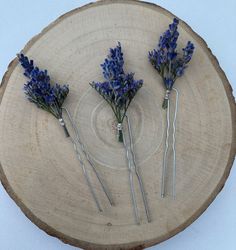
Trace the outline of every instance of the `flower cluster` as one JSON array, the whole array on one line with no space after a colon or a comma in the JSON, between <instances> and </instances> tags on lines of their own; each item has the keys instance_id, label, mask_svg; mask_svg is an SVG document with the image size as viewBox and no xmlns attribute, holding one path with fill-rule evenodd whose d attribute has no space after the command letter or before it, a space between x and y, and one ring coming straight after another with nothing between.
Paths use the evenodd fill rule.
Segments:
<instances>
[{"instance_id":1,"label":"flower cluster","mask_svg":"<svg viewBox=\"0 0 236 250\"><path fill-rule=\"evenodd\" d=\"M120 43L118 43L117 47L113 49L113 48L110 49L110 53L105 60L103 64L101 64L102 69L105 80L104 82L93 82L89 84L106 100L113 110L118 122L118 124L122 124L127 110L132 100L136 94L138 90L143 86L143 80L134 80L134 73L125 73L123 68L124 64L122 49ZM122 134L119 139L122 143Z\"/></svg>"},{"instance_id":2,"label":"flower cluster","mask_svg":"<svg viewBox=\"0 0 236 250\"><path fill-rule=\"evenodd\" d=\"M149 59L151 63L162 77L165 86L168 94L171 90L174 84L175 80L183 75L188 63L191 59L194 52L194 46L192 42L188 41L188 42L185 48L183 48L183 52L182 56L178 56L177 49L177 42L179 35L178 28L179 20L174 17L173 23L169 25L169 29L161 36L157 48L149 52ZM163 109L167 107L166 97L163 105Z\"/></svg>"},{"instance_id":3,"label":"flower cluster","mask_svg":"<svg viewBox=\"0 0 236 250\"><path fill-rule=\"evenodd\" d=\"M47 70L41 71L38 67L34 66L33 60L29 60L28 57L23 55L24 54L19 54L18 57L19 61L24 69L24 75L30 80L24 84L24 91L29 101L35 103L38 107L43 109L53 114L56 118L60 119L62 116L62 107L63 103L69 92L68 85L59 86L59 84L51 85L49 76Z\"/></svg>"}]
</instances>

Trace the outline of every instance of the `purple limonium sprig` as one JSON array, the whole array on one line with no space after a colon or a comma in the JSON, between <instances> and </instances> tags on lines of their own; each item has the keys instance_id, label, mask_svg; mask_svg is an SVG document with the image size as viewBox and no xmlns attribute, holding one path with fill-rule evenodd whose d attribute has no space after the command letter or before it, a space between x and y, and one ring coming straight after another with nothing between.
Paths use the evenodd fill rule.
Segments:
<instances>
[{"instance_id":1,"label":"purple limonium sprig","mask_svg":"<svg viewBox=\"0 0 236 250\"><path fill-rule=\"evenodd\" d=\"M151 63L161 76L163 80L166 89L166 93L163 104L163 109L167 108L169 96L171 90L177 78L183 75L187 66L191 59L194 52L194 45L192 42L188 41L186 46L183 50L182 56L177 53L177 42L179 35L178 28L179 20L174 17L173 23L169 25L169 29L164 32L160 39L156 49L149 52L149 59Z\"/></svg>"},{"instance_id":2,"label":"purple limonium sprig","mask_svg":"<svg viewBox=\"0 0 236 250\"><path fill-rule=\"evenodd\" d=\"M126 155L128 163L129 173L129 179L133 206L136 223L140 225L140 218L138 212L138 207L137 205L133 178L134 173L137 176L143 200L148 221L149 222L151 221L146 196L144 189L142 180L135 162L135 156L133 148L133 144L131 128L130 122L128 117L126 114L128 108L134 97L143 84L143 80L134 80L134 73L125 73L124 68L124 61L122 49L119 41L118 44L115 48L111 48L109 54L101 66L103 71L103 75L105 80L104 82L93 82L89 84L105 99L112 109L117 120L118 140L123 143L126 150ZM122 124L126 116L126 118L130 145L127 146L126 138L123 134L122 128Z\"/></svg>"},{"instance_id":3,"label":"purple limonium sprig","mask_svg":"<svg viewBox=\"0 0 236 250\"><path fill-rule=\"evenodd\" d=\"M66 136L70 138L74 146L75 152L83 170L83 173L93 198L99 211L102 211L99 201L93 187L80 153L77 146L79 146L84 155L99 181L102 187L104 192L108 199L111 205L114 205L113 201L98 172L95 167L90 155L86 150L80 138L78 130L72 117L70 113L66 107L63 107L63 104L69 92L69 85L64 85L62 86L58 84L52 85L47 70L41 70L35 66L33 60L29 60L28 57L23 54L19 54L18 57L19 61L24 69L24 75L29 79L24 85L24 91L26 96L28 100L36 104L40 108L50 113L59 120L60 124L64 129ZM63 110L67 115L74 131L75 136L73 139L70 135L68 131L65 123L62 116Z\"/></svg>"},{"instance_id":4,"label":"purple limonium sprig","mask_svg":"<svg viewBox=\"0 0 236 250\"><path fill-rule=\"evenodd\" d=\"M89 83L106 101L111 107L114 113L118 123L117 127L118 131L118 138L120 142L123 142L122 123L126 114L126 112L132 100L136 94L143 84L143 80L134 80L134 73L125 73L123 68L124 64L123 54L121 45L118 41L118 45L114 48L111 48L109 54L101 66L103 71L103 75L106 81L102 82L95 82Z\"/></svg>"},{"instance_id":5,"label":"purple limonium sprig","mask_svg":"<svg viewBox=\"0 0 236 250\"><path fill-rule=\"evenodd\" d=\"M69 88L67 84L62 86L58 84L52 85L47 70L41 70L35 66L33 60L29 60L28 57L23 54L18 54L18 58L21 65L24 69L24 75L29 79L24 85L24 91L26 96L29 101L35 103L37 107L47 111L57 118L64 129L67 137L69 134L64 121L62 117L62 106L69 92Z\"/></svg>"}]
</instances>

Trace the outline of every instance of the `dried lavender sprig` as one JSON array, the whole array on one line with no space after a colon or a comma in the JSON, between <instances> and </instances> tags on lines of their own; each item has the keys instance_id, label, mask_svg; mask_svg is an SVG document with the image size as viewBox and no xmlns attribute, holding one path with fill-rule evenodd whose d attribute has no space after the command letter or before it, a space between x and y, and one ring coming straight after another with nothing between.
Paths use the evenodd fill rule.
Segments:
<instances>
[{"instance_id":1,"label":"dried lavender sprig","mask_svg":"<svg viewBox=\"0 0 236 250\"><path fill-rule=\"evenodd\" d=\"M18 54L18 58L21 65L24 69L24 75L29 79L24 85L24 91L26 96L29 101L34 103L38 107L50 113L59 120L60 124L64 129L66 136L69 137L69 133L62 117L62 106L69 92L69 85L64 85L62 86L58 84L52 85L50 81L50 78L46 70L41 70L35 66L33 60L29 60L28 57L21 53L22 54Z\"/></svg>"},{"instance_id":2,"label":"dried lavender sprig","mask_svg":"<svg viewBox=\"0 0 236 250\"><path fill-rule=\"evenodd\" d=\"M117 127L119 135L118 140L123 143L126 150L126 155L128 163L130 186L132 200L134 211L135 219L137 224L140 224L140 219L138 214L138 210L135 193L133 178L134 172L138 179L148 221L149 223L151 220L150 216L145 191L144 193L143 183L135 162L135 156L133 148L132 136L131 127L128 117L126 115L127 110L132 100L136 94L143 84L143 80L134 80L134 73L130 73L126 74L123 69L124 63L123 55L121 45L119 42L118 45L114 49L110 48L110 53L107 57L104 62L101 66L103 70L104 82L95 82L89 83L106 101L112 109L118 122ZM129 140L130 146L127 145L125 136L122 131L122 124L126 116L127 119Z\"/></svg>"},{"instance_id":3,"label":"dried lavender sprig","mask_svg":"<svg viewBox=\"0 0 236 250\"><path fill-rule=\"evenodd\" d=\"M79 151L78 150L78 143L82 147L83 143L79 140L79 135L72 118L68 110L64 107L62 107L63 103L69 92L68 85L59 86L59 84L53 85L50 82L50 78L47 73L47 70L41 71L38 67L34 66L33 60L29 60L24 54L19 54L18 57L19 61L24 69L24 75L30 80L24 84L24 91L29 101L34 103L40 108L50 113L58 119L61 125L64 129L67 137L69 137L73 144L76 154L81 166L86 181L95 202L97 207L100 212L102 211L101 207L89 177L85 166ZM72 126L75 131L76 137L75 139L71 137L67 129L64 121L62 117L62 110L65 110L68 116ZM92 165L94 171L109 201L112 206L114 204L108 192L105 188L105 186L96 170L94 165ZM82 148L82 151L85 155L91 166L91 163L87 157L88 154L84 148Z\"/></svg>"},{"instance_id":4,"label":"dried lavender sprig","mask_svg":"<svg viewBox=\"0 0 236 250\"><path fill-rule=\"evenodd\" d=\"M195 48L193 43L189 41L188 42L185 48L183 48L183 52L180 57L177 51L177 42L179 35L178 28L179 20L174 17L173 23L169 25L169 29L164 32L162 36L160 36L159 42L156 49L149 52L149 60L154 67L162 77L164 85L166 89L166 93L163 104L163 109L167 108L168 99L173 86L177 78L183 75L187 66L191 59Z\"/></svg>"},{"instance_id":5,"label":"dried lavender sprig","mask_svg":"<svg viewBox=\"0 0 236 250\"><path fill-rule=\"evenodd\" d=\"M111 48L109 54L101 66L103 71L103 75L106 81L102 82L95 82L89 83L106 101L112 109L114 113L118 123L119 141L123 143L122 125L126 112L132 100L136 94L143 84L143 80L134 80L134 73L125 73L123 68L124 64L123 52L122 51L121 45L118 41L118 45L114 48Z\"/></svg>"},{"instance_id":6,"label":"dried lavender sprig","mask_svg":"<svg viewBox=\"0 0 236 250\"><path fill-rule=\"evenodd\" d=\"M169 25L169 29L165 31L163 35L160 38L157 48L149 52L149 59L151 63L158 72L162 78L166 91L162 107L167 110L166 119L167 119L166 138L164 154L163 163L162 179L161 190L161 196L164 197L165 193L165 183L167 163L167 155L169 144L170 113L170 104L169 97L172 89L176 92L176 98L175 111L173 125L173 132L172 136L173 140L172 142L173 158L172 194L175 198L175 190L176 168L176 153L175 144L176 121L178 106L178 100L179 96L177 88L173 88L173 86L177 78L183 76L185 70L193 55L195 47L193 43L189 41L188 42L185 48L183 48L183 52L180 57L177 51L177 42L179 35L178 28L179 20L174 17L173 23Z\"/></svg>"}]
</instances>

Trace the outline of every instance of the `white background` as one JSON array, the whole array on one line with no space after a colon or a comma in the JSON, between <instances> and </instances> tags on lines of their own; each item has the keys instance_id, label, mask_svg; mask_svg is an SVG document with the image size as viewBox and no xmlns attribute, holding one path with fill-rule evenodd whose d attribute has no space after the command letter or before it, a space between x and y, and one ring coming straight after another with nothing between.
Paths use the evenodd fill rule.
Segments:
<instances>
[{"instance_id":1,"label":"white background","mask_svg":"<svg viewBox=\"0 0 236 250\"><path fill-rule=\"evenodd\" d=\"M219 60L221 66L235 90L236 84L236 0L200 0L196 1L192 0L161 0L159 1L148 1L156 3L169 10L185 21L199 34L203 37ZM24 46L29 39L38 33L46 26L62 14L74 8L81 6L91 1L47 0L32 1L28 0L0 0L0 69L0 79L6 70L9 63ZM236 170L234 166L224 188L212 204L201 217L185 230L169 240L161 244L149 249L168 250L236 250ZM64 244L57 239L49 236L29 221L11 199L0 184L0 250L67 250L78 249Z\"/></svg>"}]
</instances>

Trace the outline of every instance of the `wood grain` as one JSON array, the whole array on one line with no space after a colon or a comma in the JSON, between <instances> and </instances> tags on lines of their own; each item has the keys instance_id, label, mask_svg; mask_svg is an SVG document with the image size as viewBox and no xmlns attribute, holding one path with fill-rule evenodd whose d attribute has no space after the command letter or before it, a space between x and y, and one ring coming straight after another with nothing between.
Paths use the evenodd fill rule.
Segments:
<instances>
[{"instance_id":1,"label":"wood grain","mask_svg":"<svg viewBox=\"0 0 236 250\"><path fill-rule=\"evenodd\" d=\"M55 119L26 101L22 92L22 86L26 80L16 59L10 65L3 79L0 91L1 102L0 111L0 175L3 186L29 219L47 233L60 239L66 243L86 249L141 249L161 242L183 230L203 213L223 187L232 166L235 154L235 103L230 85L216 58L212 54L206 43L184 22L180 21L180 48L190 39L196 46L196 52L185 75L175 83L180 93L179 111L177 125L177 198L160 199L160 187L162 159L164 146L165 113L161 108L164 91L160 78L148 61L147 54L150 49L154 48L160 35L171 21L174 15L159 6L138 1L117 1L105 0L76 9L62 16L31 40L23 50L39 67L48 69L53 81L62 83L69 82L71 91L66 103L77 122L83 141L95 160L98 170L111 191L116 204L115 208L110 208L95 177L91 174L95 187L104 208L103 214L97 212L70 143L64 136L63 132ZM143 178L153 222L147 224L140 194L138 200L142 222L141 226L135 225L132 211L124 149L115 139L114 120L112 112L88 83L94 80L103 80L99 66L108 52L108 48L116 45L118 40L122 44L126 61L125 69L136 73L136 77L144 79L144 87L138 94L130 108L129 114L131 118L134 132L137 161Z\"/></svg>"}]
</instances>

